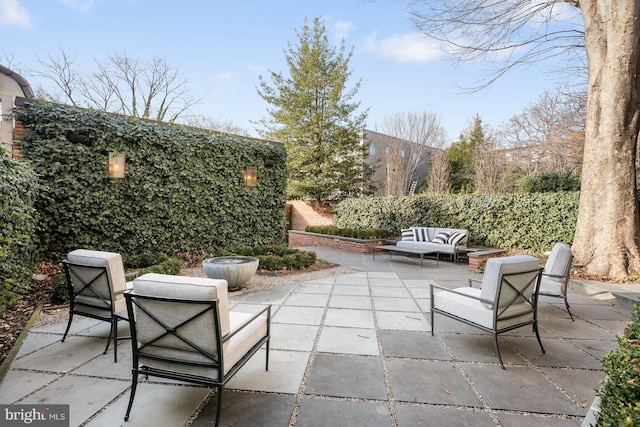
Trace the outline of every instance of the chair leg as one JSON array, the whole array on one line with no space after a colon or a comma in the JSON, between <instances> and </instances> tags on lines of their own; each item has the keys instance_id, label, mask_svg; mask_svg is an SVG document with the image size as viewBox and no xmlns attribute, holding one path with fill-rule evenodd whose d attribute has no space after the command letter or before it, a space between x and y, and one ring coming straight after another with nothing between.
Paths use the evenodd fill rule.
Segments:
<instances>
[{"instance_id":1,"label":"chair leg","mask_svg":"<svg viewBox=\"0 0 640 427\"><path fill-rule=\"evenodd\" d=\"M124 419L124 421L128 421L130 413L134 399L137 387L138 377L138 373L134 370L132 382L131 392L129 401L126 413Z\"/></svg>"},{"instance_id":2,"label":"chair leg","mask_svg":"<svg viewBox=\"0 0 640 427\"><path fill-rule=\"evenodd\" d=\"M107 354L110 342L113 336L114 330L114 322L112 317L110 332L106 345L105 349L103 353L103 354Z\"/></svg>"},{"instance_id":3,"label":"chair leg","mask_svg":"<svg viewBox=\"0 0 640 427\"><path fill-rule=\"evenodd\" d=\"M112 331L114 346L114 363L118 362L117 361L117 351L118 333L117 328L118 330L118 320L116 316L114 315L112 319Z\"/></svg>"},{"instance_id":4,"label":"chair leg","mask_svg":"<svg viewBox=\"0 0 640 427\"><path fill-rule=\"evenodd\" d=\"M494 334L494 344L497 356L502 369L506 369L503 363L500 352L498 342L498 335L496 334Z\"/></svg>"},{"instance_id":5,"label":"chair leg","mask_svg":"<svg viewBox=\"0 0 640 427\"><path fill-rule=\"evenodd\" d=\"M430 311L431 329L431 335L434 336L434 316L433 307Z\"/></svg>"},{"instance_id":6,"label":"chair leg","mask_svg":"<svg viewBox=\"0 0 640 427\"><path fill-rule=\"evenodd\" d=\"M570 307L568 303L567 297L565 295L564 300L567 311L570 316L571 320L574 321L574 318L571 312L570 311Z\"/></svg>"},{"instance_id":7,"label":"chair leg","mask_svg":"<svg viewBox=\"0 0 640 427\"><path fill-rule=\"evenodd\" d=\"M538 329L537 322L535 322L534 325L534 331L540 347L543 354L545 351L541 341Z\"/></svg>"},{"instance_id":8,"label":"chair leg","mask_svg":"<svg viewBox=\"0 0 640 427\"><path fill-rule=\"evenodd\" d=\"M69 318L68 322L67 327L64 334L62 339L61 342L64 342L68 333L69 332L73 317L73 312L70 311Z\"/></svg>"},{"instance_id":9,"label":"chair leg","mask_svg":"<svg viewBox=\"0 0 640 427\"><path fill-rule=\"evenodd\" d=\"M218 396L217 403L217 407L215 423L215 427L218 427L221 414L222 406L222 397L224 385L222 385L218 387L217 392Z\"/></svg>"},{"instance_id":10,"label":"chair leg","mask_svg":"<svg viewBox=\"0 0 640 427\"><path fill-rule=\"evenodd\" d=\"M265 370L268 371L269 369L269 358L270 342L270 338L269 338L266 343L266 363Z\"/></svg>"}]
</instances>

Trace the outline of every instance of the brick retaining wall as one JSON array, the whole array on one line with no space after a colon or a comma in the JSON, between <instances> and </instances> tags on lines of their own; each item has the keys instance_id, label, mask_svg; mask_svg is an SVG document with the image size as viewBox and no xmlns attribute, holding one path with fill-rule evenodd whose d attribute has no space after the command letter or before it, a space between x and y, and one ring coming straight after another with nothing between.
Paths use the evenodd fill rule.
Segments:
<instances>
[{"instance_id":1,"label":"brick retaining wall","mask_svg":"<svg viewBox=\"0 0 640 427\"><path fill-rule=\"evenodd\" d=\"M375 246L379 246L384 244L381 240L363 239L359 239L313 233L303 232L293 230L289 230L288 235L288 243L289 247L307 247L311 246L324 247L355 253L373 253Z\"/></svg>"},{"instance_id":2,"label":"brick retaining wall","mask_svg":"<svg viewBox=\"0 0 640 427\"><path fill-rule=\"evenodd\" d=\"M484 260L495 257L500 257L506 255L506 250L502 249L491 249L475 252L469 252L467 256L469 261L469 271L476 272Z\"/></svg>"}]
</instances>

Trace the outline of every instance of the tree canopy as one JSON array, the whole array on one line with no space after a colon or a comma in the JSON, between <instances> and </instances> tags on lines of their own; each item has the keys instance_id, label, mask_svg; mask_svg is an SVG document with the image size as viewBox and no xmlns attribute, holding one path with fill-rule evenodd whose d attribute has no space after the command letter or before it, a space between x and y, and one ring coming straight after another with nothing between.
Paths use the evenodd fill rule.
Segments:
<instances>
[{"instance_id":1,"label":"tree canopy","mask_svg":"<svg viewBox=\"0 0 640 427\"><path fill-rule=\"evenodd\" d=\"M298 44L289 43L285 54L289 75L269 70L270 83L261 75L258 93L270 106L267 110L269 117L261 120L261 135L268 139L274 139L283 143L287 151L288 197L297 199L304 198L319 200L356 196L369 193L371 172L370 168L365 162L367 146L363 144L361 135L367 116L367 110L359 112L360 103L353 100L360 86L359 80L350 90L346 85L352 73L348 67L353 50L346 51L344 38L338 48L329 42L325 25L320 18L315 18L311 27L306 21L301 29L296 31Z\"/></svg>"},{"instance_id":2,"label":"tree canopy","mask_svg":"<svg viewBox=\"0 0 640 427\"><path fill-rule=\"evenodd\" d=\"M568 54L562 74L571 75L572 67L583 67L585 57L588 83L580 204L575 236L572 248L577 262L584 265L587 274L618 279L640 270L640 218L636 190L636 159L640 126L640 24L640 0L613 2L609 0L517 0L507 1L483 0L411 0L409 9L414 25L426 35L442 41L450 48L450 53L460 60L489 60L496 64L496 72L481 87L490 83L515 67Z\"/></svg>"}]
</instances>

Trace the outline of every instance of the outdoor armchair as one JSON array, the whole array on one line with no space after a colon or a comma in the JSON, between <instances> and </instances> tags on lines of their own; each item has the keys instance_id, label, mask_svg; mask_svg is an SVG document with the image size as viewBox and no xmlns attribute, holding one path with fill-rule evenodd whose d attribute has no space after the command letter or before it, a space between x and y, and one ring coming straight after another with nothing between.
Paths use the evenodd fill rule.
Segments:
<instances>
[{"instance_id":1,"label":"outdoor armchair","mask_svg":"<svg viewBox=\"0 0 640 427\"><path fill-rule=\"evenodd\" d=\"M255 314L251 314L229 311L227 282L223 280L155 274L144 275L134 280L132 291L125 294L132 339L133 361L133 376L130 398L124 420L128 420L135 396L139 375L154 376L217 389L218 398L215 425L219 423L222 406L222 397L224 386L261 347L266 344L266 370L268 370L271 309L270 305Z\"/></svg>"},{"instance_id":2,"label":"outdoor armchair","mask_svg":"<svg viewBox=\"0 0 640 427\"><path fill-rule=\"evenodd\" d=\"M540 287L539 295L554 297L564 299L566 309L572 321L575 319L570 311L570 307L567 299L568 287L570 279L570 273L573 260L571 249L568 245L558 242L554 246L548 259L545 264Z\"/></svg>"},{"instance_id":3,"label":"outdoor armchair","mask_svg":"<svg viewBox=\"0 0 640 427\"><path fill-rule=\"evenodd\" d=\"M432 336L435 328L434 317L436 313L462 322L490 333L493 335L496 353L502 368L504 368L498 344L498 334L528 325L532 325L542 352L544 351L538 331L537 318L537 295L540 284L541 269L537 258L527 255L517 255L508 257L494 258L487 260L485 272L481 281L469 279L469 286L451 289L436 285L430 285ZM480 282L480 288L472 287L474 282Z\"/></svg>"},{"instance_id":4,"label":"outdoor armchair","mask_svg":"<svg viewBox=\"0 0 640 427\"><path fill-rule=\"evenodd\" d=\"M69 320L61 342L64 342L70 329L74 314L76 314L108 322L111 326L110 333L104 352L106 355L112 336L114 344L114 362L117 362L118 321L126 319L126 306L123 294L127 287L123 263L121 255L117 253L79 249L68 253L67 258L63 263L70 299Z\"/></svg>"}]
</instances>

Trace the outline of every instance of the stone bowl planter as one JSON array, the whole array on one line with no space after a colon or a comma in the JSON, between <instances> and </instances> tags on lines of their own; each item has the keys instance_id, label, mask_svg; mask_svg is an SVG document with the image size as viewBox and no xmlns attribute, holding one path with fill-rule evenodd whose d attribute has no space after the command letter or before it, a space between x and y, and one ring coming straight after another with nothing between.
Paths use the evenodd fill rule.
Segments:
<instances>
[{"instance_id":1,"label":"stone bowl planter","mask_svg":"<svg viewBox=\"0 0 640 427\"><path fill-rule=\"evenodd\" d=\"M216 257L203 260L202 264L206 277L214 279L223 279L227 281L229 290L236 290L244 286L251 278L257 270L259 261L258 258L247 256L227 256L223 257Z\"/></svg>"}]
</instances>

